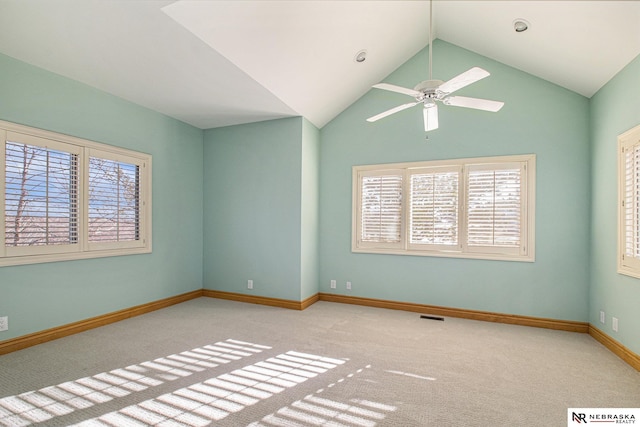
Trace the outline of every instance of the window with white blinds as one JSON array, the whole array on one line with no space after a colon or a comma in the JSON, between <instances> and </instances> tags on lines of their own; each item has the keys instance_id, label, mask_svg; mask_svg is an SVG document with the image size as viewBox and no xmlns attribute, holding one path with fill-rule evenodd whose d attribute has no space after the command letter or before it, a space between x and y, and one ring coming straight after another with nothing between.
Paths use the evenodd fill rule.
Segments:
<instances>
[{"instance_id":1,"label":"window with white blinds","mask_svg":"<svg viewBox=\"0 0 640 427\"><path fill-rule=\"evenodd\" d=\"M535 167L535 155L525 155L384 165L357 166L353 168L353 222L352 251L357 252L460 257L530 261L534 261Z\"/></svg>"},{"instance_id":2,"label":"window with white blinds","mask_svg":"<svg viewBox=\"0 0 640 427\"><path fill-rule=\"evenodd\" d=\"M150 222L151 156L55 133L0 121L0 136L4 139L0 149L0 164L3 170L0 190L1 221L4 225L4 231L0 236L0 266L150 252Z\"/></svg>"},{"instance_id":3,"label":"window with white blinds","mask_svg":"<svg viewBox=\"0 0 640 427\"><path fill-rule=\"evenodd\" d=\"M624 274L640 278L640 125L618 137L618 147L619 151L618 170L619 217L618 224L618 272Z\"/></svg>"},{"instance_id":4,"label":"window with white blinds","mask_svg":"<svg viewBox=\"0 0 640 427\"><path fill-rule=\"evenodd\" d=\"M519 253L522 242L522 218L524 205L521 197L525 164L521 163L512 164L497 164L469 165L467 177L467 243L469 250L492 251Z\"/></svg>"},{"instance_id":5,"label":"window with white blinds","mask_svg":"<svg viewBox=\"0 0 640 427\"><path fill-rule=\"evenodd\" d=\"M140 169L142 165L109 159L108 153L102 153L91 150L89 157L88 239L90 243L135 242L140 241Z\"/></svg>"},{"instance_id":6,"label":"window with white blinds","mask_svg":"<svg viewBox=\"0 0 640 427\"><path fill-rule=\"evenodd\" d=\"M401 242L402 236L401 228L402 202L402 194L403 176L397 171L381 171L373 174L363 174L361 182L361 217L359 222L361 226L360 237L360 244L365 245L369 243L380 246L395 247Z\"/></svg>"},{"instance_id":7,"label":"window with white blinds","mask_svg":"<svg viewBox=\"0 0 640 427\"><path fill-rule=\"evenodd\" d=\"M455 247L459 244L458 234L459 220L459 186L461 170L459 167L449 168L437 168L409 170L410 181L409 238L410 245L429 246Z\"/></svg>"},{"instance_id":8,"label":"window with white blinds","mask_svg":"<svg viewBox=\"0 0 640 427\"><path fill-rule=\"evenodd\" d=\"M5 144L4 217L5 231L4 240L9 253L17 255L29 251L35 253L78 251L78 163L79 151L75 147L51 141L50 142L8 131Z\"/></svg>"}]
</instances>

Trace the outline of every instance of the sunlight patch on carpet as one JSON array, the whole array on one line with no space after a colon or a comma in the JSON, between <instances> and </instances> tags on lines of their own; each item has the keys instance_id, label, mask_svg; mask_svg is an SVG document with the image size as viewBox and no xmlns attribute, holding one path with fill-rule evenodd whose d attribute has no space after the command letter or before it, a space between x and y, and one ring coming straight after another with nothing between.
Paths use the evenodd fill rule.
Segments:
<instances>
[{"instance_id":1,"label":"sunlight patch on carpet","mask_svg":"<svg viewBox=\"0 0 640 427\"><path fill-rule=\"evenodd\" d=\"M345 361L311 354L290 351L285 353L178 390L154 398L93 419L87 420L75 425L77 427L110 427L114 425L140 426L147 425L179 425L187 427L203 427L228 416L304 382L345 363Z\"/></svg>"},{"instance_id":2,"label":"sunlight patch on carpet","mask_svg":"<svg viewBox=\"0 0 640 427\"><path fill-rule=\"evenodd\" d=\"M181 378L234 361L257 354L272 347L229 339L224 341L145 362L71 381L14 396L0 398L0 425L20 427L42 422L119 398L171 381Z\"/></svg>"}]
</instances>

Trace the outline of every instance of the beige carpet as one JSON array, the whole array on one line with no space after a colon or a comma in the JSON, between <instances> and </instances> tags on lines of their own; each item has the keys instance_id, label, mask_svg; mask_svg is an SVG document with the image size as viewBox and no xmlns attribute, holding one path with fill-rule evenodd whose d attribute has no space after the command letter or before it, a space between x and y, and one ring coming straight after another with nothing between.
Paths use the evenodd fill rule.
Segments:
<instances>
[{"instance_id":1,"label":"beige carpet","mask_svg":"<svg viewBox=\"0 0 640 427\"><path fill-rule=\"evenodd\" d=\"M379 426L567 426L567 408L604 407L640 407L640 374L585 334L581 334L447 318L444 322L421 319L419 314L321 302L301 312L205 298L201 298L152 313L0 357L0 426L206 426L294 427L299 426L368 427Z\"/></svg>"}]
</instances>

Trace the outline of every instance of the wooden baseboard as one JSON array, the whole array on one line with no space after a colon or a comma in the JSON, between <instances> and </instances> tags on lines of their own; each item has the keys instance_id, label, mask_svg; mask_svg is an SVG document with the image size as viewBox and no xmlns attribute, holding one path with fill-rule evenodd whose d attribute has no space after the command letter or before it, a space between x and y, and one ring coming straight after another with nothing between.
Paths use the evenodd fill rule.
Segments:
<instances>
[{"instance_id":1,"label":"wooden baseboard","mask_svg":"<svg viewBox=\"0 0 640 427\"><path fill-rule=\"evenodd\" d=\"M242 294L229 292L205 289L202 296L235 301L283 308L297 310L303 310L319 300L318 294L312 296L302 301L298 301L275 298Z\"/></svg>"},{"instance_id":2,"label":"wooden baseboard","mask_svg":"<svg viewBox=\"0 0 640 427\"><path fill-rule=\"evenodd\" d=\"M22 336L0 342L0 355L5 354L64 337L88 330L103 326L177 304L202 296L202 290L197 290L191 292L140 305L99 316Z\"/></svg>"},{"instance_id":3,"label":"wooden baseboard","mask_svg":"<svg viewBox=\"0 0 640 427\"><path fill-rule=\"evenodd\" d=\"M635 369L640 371L640 356L636 354L597 328L585 322L549 319L436 306L342 295L318 293L302 301L297 301L204 289L198 290L121 310L92 318L7 340L0 342L0 355L19 350L140 315L203 296L208 297L277 307L296 310L304 310L318 301L324 301L398 310L443 316L535 327L583 333L587 333Z\"/></svg>"},{"instance_id":4,"label":"wooden baseboard","mask_svg":"<svg viewBox=\"0 0 640 427\"><path fill-rule=\"evenodd\" d=\"M592 337L603 345L609 350L615 354L638 371L640 371L640 356L624 346L620 343L602 331L590 324L589 333Z\"/></svg>"},{"instance_id":5,"label":"wooden baseboard","mask_svg":"<svg viewBox=\"0 0 640 427\"><path fill-rule=\"evenodd\" d=\"M320 300L320 296L319 294L315 294L301 302L301 310L303 310L307 308L315 303Z\"/></svg>"},{"instance_id":6,"label":"wooden baseboard","mask_svg":"<svg viewBox=\"0 0 640 427\"><path fill-rule=\"evenodd\" d=\"M550 319L516 315L444 307L412 303L383 300L368 298L322 293L319 296L320 301L325 301L359 305L382 308L415 312L434 315L510 324L584 333L589 332L589 323L583 322Z\"/></svg>"}]
</instances>

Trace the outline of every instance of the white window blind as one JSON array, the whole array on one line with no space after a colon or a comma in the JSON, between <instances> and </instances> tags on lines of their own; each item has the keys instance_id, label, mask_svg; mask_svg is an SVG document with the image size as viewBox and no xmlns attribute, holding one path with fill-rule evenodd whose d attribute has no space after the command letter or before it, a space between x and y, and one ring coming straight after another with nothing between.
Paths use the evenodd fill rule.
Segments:
<instances>
[{"instance_id":1,"label":"white window blind","mask_svg":"<svg viewBox=\"0 0 640 427\"><path fill-rule=\"evenodd\" d=\"M468 230L467 245L472 246L482 246L519 248L521 241L521 213L522 209L521 184L521 169L519 165L498 165L483 165L478 167L470 166L468 172L467 187L467 224Z\"/></svg>"},{"instance_id":2,"label":"white window blind","mask_svg":"<svg viewBox=\"0 0 640 427\"><path fill-rule=\"evenodd\" d=\"M623 201L625 248L624 252L627 257L640 258L640 235L639 231L640 211L640 204L638 200L638 193L640 193L640 144L636 145L630 145L624 152L625 171L624 178L624 197Z\"/></svg>"},{"instance_id":3,"label":"white window blind","mask_svg":"<svg viewBox=\"0 0 640 427\"><path fill-rule=\"evenodd\" d=\"M401 242L402 188L403 182L402 175L392 172L383 172L379 174L362 176L360 190L361 194L360 243L375 243L392 244Z\"/></svg>"},{"instance_id":4,"label":"white window blind","mask_svg":"<svg viewBox=\"0 0 640 427\"><path fill-rule=\"evenodd\" d=\"M618 148L619 152L618 169L619 218L618 223L618 272L624 274L640 278L640 126L626 132L618 137Z\"/></svg>"},{"instance_id":5,"label":"white window blind","mask_svg":"<svg viewBox=\"0 0 640 427\"><path fill-rule=\"evenodd\" d=\"M425 245L458 245L459 180L461 173L457 170L442 170L428 171L420 170L411 172L410 191L410 237L410 244Z\"/></svg>"},{"instance_id":6,"label":"white window blind","mask_svg":"<svg viewBox=\"0 0 640 427\"><path fill-rule=\"evenodd\" d=\"M352 252L409 255L436 256L525 261L534 262L535 188L535 155L521 155L485 158L445 160L378 165L353 166Z\"/></svg>"},{"instance_id":7,"label":"white window blind","mask_svg":"<svg viewBox=\"0 0 640 427\"><path fill-rule=\"evenodd\" d=\"M89 201L88 228L89 242L108 242L135 241L140 239L140 221L139 211L140 203L139 166L134 164L119 162L98 157L89 157Z\"/></svg>"}]
</instances>

